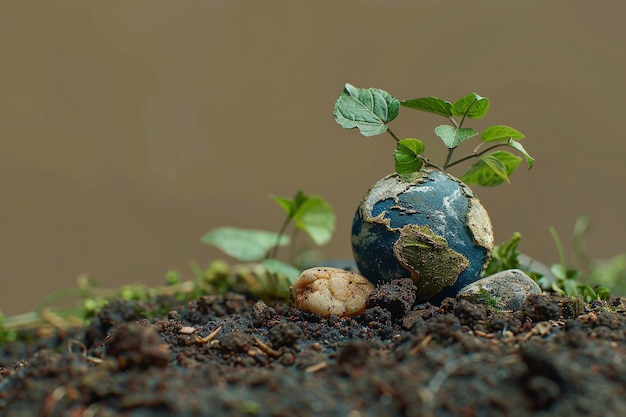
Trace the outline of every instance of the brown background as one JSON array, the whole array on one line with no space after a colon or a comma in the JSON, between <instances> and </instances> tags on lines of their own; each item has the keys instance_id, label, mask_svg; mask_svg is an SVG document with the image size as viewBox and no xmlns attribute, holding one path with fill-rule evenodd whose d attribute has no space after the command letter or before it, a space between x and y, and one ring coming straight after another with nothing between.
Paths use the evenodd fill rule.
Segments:
<instances>
[{"instance_id":1,"label":"brown background","mask_svg":"<svg viewBox=\"0 0 626 417\"><path fill-rule=\"evenodd\" d=\"M523 233L523 251L550 264L558 258L547 228L555 226L570 249L571 231L578 215L591 214L593 223L588 242L592 256L609 257L624 250L626 199L624 195L624 128L626 3L575 1L337 1L102 1L0 0L0 309L7 315L29 310L36 301L53 290L74 285L80 272L100 277L103 286L111 287L130 282L161 283L168 268L179 268L189 277L188 260L205 264L222 254L198 241L203 233L222 224L277 230L283 214L267 194L290 196L299 188L326 197L335 207L339 225L333 241L323 249L327 257L350 257L349 231L354 209L369 185L393 169L393 141L385 136L367 139L338 127L330 114L344 83L383 88L402 100L431 94L453 100L473 91L492 99L492 112L473 127L505 123L525 132L524 145L538 160L531 173L520 167L510 184L494 189L474 188L491 215L498 243L517 230ZM439 119L403 108L393 130L400 135L425 139L431 159L442 160L443 148L431 132Z\"/></svg>"}]
</instances>

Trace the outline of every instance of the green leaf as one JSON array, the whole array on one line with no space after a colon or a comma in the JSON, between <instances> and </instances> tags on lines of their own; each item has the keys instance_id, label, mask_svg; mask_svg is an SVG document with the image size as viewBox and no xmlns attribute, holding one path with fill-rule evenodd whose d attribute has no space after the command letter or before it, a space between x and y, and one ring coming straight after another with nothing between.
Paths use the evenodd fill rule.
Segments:
<instances>
[{"instance_id":1,"label":"green leaf","mask_svg":"<svg viewBox=\"0 0 626 417\"><path fill-rule=\"evenodd\" d=\"M332 208L323 198L314 196L308 198L298 209L294 217L296 227L306 232L317 245L322 245L328 242L332 236L335 225L335 215Z\"/></svg>"},{"instance_id":2,"label":"green leaf","mask_svg":"<svg viewBox=\"0 0 626 417\"><path fill-rule=\"evenodd\" d=\"M400 103L402 106L415 109L440 115L446 117L450 117L452 114L451 109L452 105L450 102L434 97L424 97L410 100L401 101Z\"/></svg>"},{"instance_id":3,"label":"green leaf","mask_svg":"<svg viewBox=\"0 0 626 417\"><path fill-rule=\"evenodd\" d=\"M457 147L461 143L468 139L477 135L479 133L475 130L470 128L462 128L458 129L452 126L448 125L440 125L435 128L435 134L440 137L446 146L451 149Z\"/></svg>"},{"instance_id":4,"label":"green leaf","mask_svg":"<svg viewBox=\"0 0 626 417\"><path fill-rule=\"evenodd\" d=\"M483 142L488 142L493 141L513 139L522 139L525 137L523 133L511 127L504 125L495 125L489 127L482 132L481 138Z\"/></svg>"},{"instance_id":5,"label":"green leaf","mask_svg":"<svg viewBox=\"0 0 626 417\"><path fill-rule=\"evenodd\" d=\"M270 197L280 205L288 215L290 217L292 217L296 210L296 205L294 201L294 200L287 198L270 195Z\"/></svg>"},{"instance_id":6,"label":"green leaf","mask_svg":"<svg viewBox=\"0 0 626 417\"><path fill-rule=\"evenodd\" d=\"M452 114L456 116L466 116L473 119L479 119L485 116L489 109L489 99L481 96L475 93L471 93L453 103L451 109Z\"/></svg>"},{"instance_id":7,"label":"green leaf","mask_svg":"<svg viewBox=\"0 0 626 417\"><path fill-rule=\"evenodd\" d=\"M333 114L336 122L344 128L349 129L357 127L362 135L369 137L383 133L387 131L386 123L390 122L397 116L400 105L399 101L384 90L372 88L362 89L346 84L344 90L336 102L334 108Z\"/></svg>"},{"instance_id":8,"label":"green leaf","mask_svg":"<svg viewBox=\"0 0 626 417\"><path fill-rule=\"evenodd\" d=\"M290 240L288 236L280 236L276 233L260 230L248 229L233 227L219 227L209 232L202 236L201 241L214 246L231 256L242 262L252 262L260 260L264 258L270 249L276 246L285 246L289 244Z\"/></svg>"},{"instance_id":9,"label":"green leaf","mask_svg":"<svg viewBox=\"0 0 626 417\"><path fill-rule=\"evenodd\" d=\"M289 280L292 285L301 273L301 271L290 264L286 263L274 258L270 258L268 259L264 259L262 262L268 272L275 274L280 274L286 276Z\"/></svg>"},{"instance_id":10,"label":"green leaf","mask_svg":"<svg viewBox=\"0 0 626 417\"><path fill-rule=\"evenodd\" d=\"M491 168L494 173L503 180L509 182L507 174L505 165L497 158L490 154L491 155L486 155L481 158L484 163L490 168Z\"/></svg>"},{"instance_id":11,"label":"green leaf","mask_svg":"<svg viewBox=\"0 0 626 417\"><path fill-rule=\"evenodd\" d=\"M520 253L517 249L521 241L522 236L519 232L515 232L509 240L502 244L494 246L492 253L492 258L485 272L485 276L491 275L508 269L520 269L520 264L519 257Z\"/></svg>"},{"instance_id":12,"label":"green leaf","mask_svg":"<svg viewBox=\"0 0 626 417\"><path fill-rule=\"evenodd\" d=\"M567 275L565 267L561 264L553 264L550 268L550 270L555 277L559 280L565 280Z\"/></svg>"},{"instance_id":13,"label":"green leaf","mask_svg":"<svg viewBox=\"0 0 626 417\"><path fill-rule=\"evenodd\" d=\"M300 189L296 194L293 199L281 197L270 195L270 197L280 205L288 215L289 218L293 218L298 210L302 205L305 202L310 198Z\"/></svg>"},{"instance_id":14,"label":"green leaf","mask_svg":"<svg viewBox=\"0 0 626 417\"><path fill-rule=\"evenodd\" d=\"M398 141L396 149L394 153L394 157L396 172L400 175L410 175L420 170L423 164L422 160L419 156L425 151L425 144L420 140L412 138L408 138Z\"/></svg>"},{"instance_id":15,"label":"green leaf","mask_svg":"<svg viewBox=\"0 0 626 417\"><path fill-rule=\"evenodd\" d=\"M495 186L507 181L509 176L513 173L522 159L506 151L497 151L483 157L469 168L459 179L467 184L475 184L483 186Z\"/></svg>"},{"instance_id":16,"label":"green leaf","mask_svg":"<svg viewBox=\"0 0 626 417\"><path fill-rule=\"evenodd\" d=\"M510 140L507 144L509 146L515 149L521 153L522 153L526 160L528 165L528 169L531 169L534 163L535 159L528 154L522 144L514 140Z\"/></svg>"},{"instance_id":17,"label":"green leaf","mask_svg":"<svg viewBox=\"0 0 626 417\"><path fill-rule=\"evenodd\" d=\"M595 292L597 295L598 299L604 300L608 300L610 298L611 294L610 290L608 288L600 286L595 288Z\"/></svg>"},{"instance_id":18,"label":"green leaf","mask_svg":"<svg viewBox=\"0 0 626 417\"><path fill-rule=\"evenodd\" d=\"M565 292L566 295L571 296L575 296L579 295L579 292L577 282L573 279L564 279L563 282L563 288Z\"/></svg>"}]
</instances>

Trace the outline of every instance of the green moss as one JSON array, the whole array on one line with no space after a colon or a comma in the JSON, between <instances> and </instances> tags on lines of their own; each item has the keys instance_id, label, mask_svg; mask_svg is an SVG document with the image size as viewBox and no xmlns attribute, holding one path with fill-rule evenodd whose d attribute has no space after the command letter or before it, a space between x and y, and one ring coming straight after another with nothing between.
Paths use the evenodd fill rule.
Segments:
<instances>
[{"instance_id":1,"label":"green moss","mask_svg":"<svg viewBox=\"0 0 626 417\"><path fill-rule=\"evenodd\" d=\"M480 285L476 300L478 303L486 305L490 307L496 311L502 311L504 308L504 304L500 298L492 295L484 288Z\"/></svg>"},{"instance_id":2,"label":"green moss","mask_svg":"<svg viewBox=\"0 0 626 417\"><path fill-rule=\"evenodd\" d=\"M400 235L393 247L393 254L403 268L410 272L412 278L418 289L418 301L424 301L429 299L440 292L443 288L454 284L460 275L468 266L469 262L466 257L450 248L446 239L437 235L428 227L410 224L403 226L400 230Z\"/></svg>"}]
</instances>

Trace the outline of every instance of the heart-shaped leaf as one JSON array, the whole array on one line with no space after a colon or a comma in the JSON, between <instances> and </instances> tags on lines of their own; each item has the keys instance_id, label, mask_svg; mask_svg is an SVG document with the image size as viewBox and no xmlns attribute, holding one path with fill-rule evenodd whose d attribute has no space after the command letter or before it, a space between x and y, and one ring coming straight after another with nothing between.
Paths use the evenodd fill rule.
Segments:
<instances>
[{"instance_id":1,"label":"heart-shaped leaf","mask_svg":"<svg viewBox=\"0 0 626 417\"><path fill-rule=\"evenodd\" d=\"M473 119L478 119L484 117L488 111L490 106L489 99L481 96L475 93L471 93L453 103L451 109L452 114L456 116L466 116Z\"/></svg>"},{"instance_id":2,"label":"heart-shaped leaf","mask_svg":"<svg viewBox=\"0 0 626 417\"><path fill-rule=\"evenodd\" d=\"M451 109L452 105L450 102L434 97L424 97L410 100L405 100L400 103L402 106L415 109L440 115L446 117L450 117L452 114Z\"/></svg>"},{"instance_id":3,"label":"heart-shaped leaf","mask_svg":"<svg viewBox=\"0 0 626 417\"><path fill-rule=\"evenodd\" d=\"M258 261L264 258L271 248L278 246L285 246L289 244L290 240L288 236L282 235L280 236L276 233L260 230L248 229L233 227L219 227L207 233L200 238L202 242L215 246L230 256L237 259L242 262L251 262Z\"/></svg>"},{"instance_id":4,"label":"heart-shaped leaf","mask_svg":"<svg viewBox=\"0 0 626 417\"><path fill-rule=\"evenodd\" d=\"M513 139L522 139L525 137L523 133L511 127L504 125L497 125L489 127L482 132L481 138L483 142L488 142L493 141Z\"/></svg>"},{"instance_id":5,"label":"heart-shaped leaf","mask_svg":"<svg viewBox=\"0 0 626 417\"><path fill-rule=\"evenodd\" d=\"M362 135L369 137L384 133L387 129L386 123L390 122L397 116L400 105L399 101L384 90L372 88L362 89L346 84L344 90L336 102L334 108L333 114L336 122L344 128L349 129L357 127Z\"/></svg>"},{"instance_id":6,"label":"heart-shaped leaf","mask_svg":"<svg viewBox=\"0 0 626 417\"><path fill-rule=\"evenodd\" d=\"M440 125L435 128L435 134L442 139L443 143L450 149L455 148L461 143L468 139L477 135L479 133L475 130L470 128L456 128L452 126L448 125Z\"/></svg>"},{"instance_id":7,"label":"heart-shaped leaf","mask_svg":"<svg viewBox=\"0 0 626 417\"><path fill-rule=\"evenodd\" d=\"M425 151L425 144L420 140L412 138L408 138L398 141L396 149L394 153L394 158L396 171L400 176L413 174L421 169L423 162L419 156Z\"/></svg>"},{"instance_id":8,"label":"heart-shaped leaf","mask_svg":"<svg viewBox=\"0 0 626 417\"><path fill-rule=\"evenodd\" d=\"M475 184L483 186L495 186L507 181L509 177L515 170L522 159L506 151L497 151L483 157L469 168L464 174L459 177L460 180L468 184Z\"/></svg>"}]
</instances>

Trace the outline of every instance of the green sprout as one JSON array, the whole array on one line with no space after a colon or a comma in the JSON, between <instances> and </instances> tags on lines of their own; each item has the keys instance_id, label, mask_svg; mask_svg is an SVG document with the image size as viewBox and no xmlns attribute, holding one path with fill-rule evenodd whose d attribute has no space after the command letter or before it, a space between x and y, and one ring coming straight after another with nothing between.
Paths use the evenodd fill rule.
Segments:
<instances>
[{"instance_id":1,"label":"green sprout","mask_svg":"<svg viewBox=\"0 0 626 417\"><path fill-rule=\"evenodd\" d=\"M295 243L299 232L304 231L316 245L323 245L331 239L335 224L335 215L333 209L321 196L309 196L300 189L293 198L270 196L285 211L286 217L277 233L263 230L248 229L235 227L217 227L201 237L202 242L215 246L230 256L242 262L261 264L262 268L255 266L254 280L250 282L252 288L258 286L261 293L272 293L282 298L287 296L289 287L299 275L301 271L295 266L296 262L295 257L296 252ZM290 245L290 263L284 262L278 259L279 248ZM289 225L293 225L291 236L286 235Z\"/></svg>"},{"instance_id":2,"label":"green sprout","mask_svg":"<svg viewBox=\"0 0 626 417\"><path fill-rule=\"evenodd\" d=\"M61 329L65 330L80 327L91 321L110 300L116 298L135 303L138 313L144 317L149 318L164 314L176 305L210 294L222 294L231 291L253 294L262 299L287 299L289 287L301 271L291 264L277 260L278 248L292 244L292 257L295 252L294 243L299 230L306 232L315 244L321 245L329 241L334 230L335 216L332 207L320 197L307 195L299 190L294 198L272 197L288 214L278 233L229 227L217 228L201 237L203 242L214 245L245 264L231 265L221 260L215 260L205 269L193 261L189 264L195 278L186 281L178 270L171 270L166 273L164 285L151 287L141 284L125 285L118 289L98 288L96 280L80 275L76 287L58 290L46 297L27 313L6 317L0 311L0 345L19 339L21 330L36 328ZM57 303L74 297L80 301L76 307L55 307ZM286 235L287 230L293 224L292 237Z\"/></svg>"},{"instance_id":3,"label":"green sprout","mask_svg":"<svg viewBox=\"0 0 626 417\"><path fill-rule=\"evenodd\" d=\"M481 286L479 288L477 300L479 304L484 304L490 307L496 311L501 311L505 308L501 298L490 294L491 293Z\"/></svg>"},{"instance_id":4,"label":"green sprout","mask_svg":"<svg viewBox=\"0 0 626 417\"><path fill-rule=\"evenodd\" d=\"M425 97L400 101L384 90L373 88L361 89L346 83L344 90L336 102L333 113L336 123L347 129L358 128L361 134L368 137L388 132L397 143L394 157L396 172L405 179L411 179L424 167L444 171L462 162L476 158L480 159L458 178L468 184L476 184L484 186L494 186L509 181L509 177L515 170L522 159L509 152L495 149L502 147L512 148L524 156L530 170L535 160L526 151L520 142L525 137L520 131L505 125L493 125L484 130L480 136L482 142L470 153L457 159L453 159L455 151L459 145L480 134L477 130L465 126L466 119L480 119L486 115L490 107L490 102L488 98L472 93L453 102L434 97ZM400 139L387 125L397 117L401 106L435 114L448 119L449 123L435 127L434 132L449 150L444 163L440 165L435 164L423 156L426 146L422 140L414 138Z\"/></svg>"},{"instance_id":5,"label":"green sprout","mask_svg":"<svg viewBox=\"0 0 626 417\"><path fill-rule=\"evenodd\" d=\"M610 298L610 289L600 286L593 288L589 285L581 281L581 271L576 269L569 269L566 264L563 246L559 237L554 227L550 227L550 231L559 255L560 262L551 266L551 271L555 278L555 281L551 282L551 289L555 292L572 297L582 297L588 302L595 300L604 300Z\"/></svg>"},{"instance_id":6,"label":"green sprout","mask_svg":"<svg viewBox=\"0 0 626 417\"><path fill-rule=\"evenodd\" d=\"M9 326L8 327L5 318L1 310L0 312L0 345L9 342L15 341L17 338L17 332Z\"/></svg>"},{"instance_id":7,"label":"green sprout","mask_svg":"<svg viewBox=\"0 0 626 417\"><path fill-rule=\"evenodd\" d=\"M549 231L553 239L559 258L559 262L554 264L542 274L531 265L523 265L520 259L521 254L518 249L522 236L517 231L508 241L494 247L492 258L484 274L489 275L508 269L521 269L537 282L543 290L575 298L579 298L587 302L595 300L607 300L615 290L624 290L619 285L621 277L626 276L626 265L620 262L626 255L618 255L608 261L600 260L591 260L585 251L584 236L588 222L587 217L582 217L577 221L574 231L574 238L577 256L583 265L582 269L568 268L562 243L560 238L555 228L550 227Z\"/></svg>"},{"instance_id":8,"label":"green sprout","mask_svg":"<svg viewBox=\"0 0 626 417\"><path fill-rule=\"evenodd\" d=\"M522 236L519 232L515 232L511 238L506 242L500 245L495 245L492 254L492 258L484 274L486 276L510 269L521 269L521 264L519 258L520 253L517 249L521 241Z\"/></svg>"}]
</instances>

